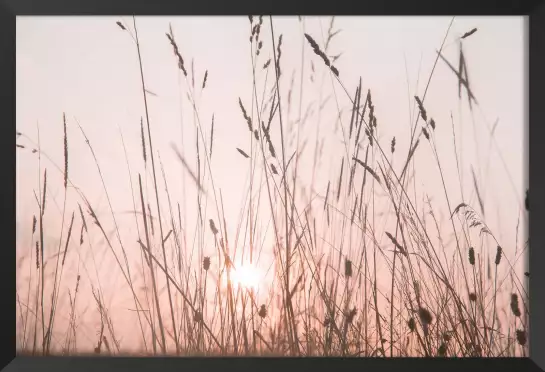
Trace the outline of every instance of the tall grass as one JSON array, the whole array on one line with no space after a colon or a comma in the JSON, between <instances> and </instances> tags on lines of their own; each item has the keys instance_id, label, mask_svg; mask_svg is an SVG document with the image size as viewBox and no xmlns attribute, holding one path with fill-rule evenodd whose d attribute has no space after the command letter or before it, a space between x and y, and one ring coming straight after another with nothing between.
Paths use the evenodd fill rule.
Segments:
<instances>
[{"instance_id":1,"label":"tall grass","mask_svg":"<svg viewBox=\"0 0 545 372\"><path fill-rule=\"evenodd\" d=\"M350 94L341 69L335 66L341 55L332 55L330 48L339 32L332 21L321 39L306 32L304 18L299 18L302 41L299 104L295 111L292 106L297 83L293 76L288 87L283 64L283 40L290 35L278 34L273 17L248 17L252 84L250 98L231 97L241 112L240 125L248 126L248 136L234 145L248 174L248 188L236 221L226 218L221 185L215 183L212 161L222 154L214 146L214 125L221 125L215 115L206 123L199 107L208 85L218 78L206 68L201 84L195 84L195 66L178 43L172 27L165 32L173 52L170 61L176 67L191 108L195 135L195 165L187 155L191 147L159 150L174 151L196 192L196 227L189 229L179 207L193 202L172 200L166 173L155 145L144 67L149 68L141 52L136 18L130 26L118 21L118 31L128 35L125 42L134 44L144 117L135 127L140 134L143 173L133 174L121 132L136 228L128 238L122 237L97 155L80 122L63 117L64 167L58 167L31 137L21 133L18 152L34 148L42 181L36 196L38 218L33 217L28 284L18 286L18 353L66 355L93 352L97 354L194 355L358 356L371 357L428 356L519 356L527 354L528 313L526 281L502 252L501 244L486 222L476 174L472 173L481 211L451 195L446 179L436 136L448 136L447 123L436 123L424 99L445 41L440 47L423 95L413 94L416 111L409 138L380 136L386 123L376 116L373 92L359 80L355 93ZM69 173L67 125L78 127L100 177L111 218L99 216L81 188L72 183ZM133 308L121 310L136 319L130 341L116 325L101 279L98 245L108 248L105 253L121 274ZM336 86L337 119L335 125L343 139L342 152L330 155L340 167L324 186L317 180L323 155L322 112L329 99L321 94L325 83ZM44 236L48 184L47 169L63 175L64 191L61 226L53 269L44 256L49 251ZM416 191L416 154L429 149L437 169L427 171L439 178L449 220L443 224L435 217L438 209L427 195L420 201ZM242 285L236 278L249 267L263 266L269 285L266 294L257 285ZM304 86L309 67L312 81L321 81L318 100L303 107ZM82 309L77 303L82 285L93 295L95 309ZM312 111L316 112L316 138L300 137ZM74 266L76 282L62 281L65 264ZM97 324L83 324L79 319L92 310L99 320ZM312 169L305 169L304 156L313 139ZM73 210L66 235L64 217L67 210ZM265 257L265 240L272 244L271 256ZM467 74L457 76L469 92ZM70 146L85 146L83 142L71 137ZM406 154L395 147L407 142ZM453 131L456 165L459 156ZM42 165L42 155L48 159L48 168ZM488 256L488 246L498 247ZM138 345L137 350L123 346L127 344ZM67 203L69 193L77 202ZM194 234L193 245L185 238ZM74 239L79 225L80 240ZM152 180L150 196L147 180Z\"/></svg>"}]
</instances>

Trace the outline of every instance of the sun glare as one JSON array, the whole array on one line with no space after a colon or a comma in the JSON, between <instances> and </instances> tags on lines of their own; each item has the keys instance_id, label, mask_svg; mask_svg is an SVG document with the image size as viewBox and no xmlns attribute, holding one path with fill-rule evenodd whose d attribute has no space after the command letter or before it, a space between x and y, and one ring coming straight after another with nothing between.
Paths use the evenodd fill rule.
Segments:
<instances>
[{"instance_id":1,"label":"sun glare","mask_svg":"<svg viewBox=\"0 0 545 372\"><path fill-rule=\"evenodd\" d=\"M234 286L237 287L240 285L241 287L257 289L259 284L261 275L258 269L252 265L248 264L244 266L237 267L237 269L232 271L231 275L231 279Z\"/></svg>"}]
</instances>

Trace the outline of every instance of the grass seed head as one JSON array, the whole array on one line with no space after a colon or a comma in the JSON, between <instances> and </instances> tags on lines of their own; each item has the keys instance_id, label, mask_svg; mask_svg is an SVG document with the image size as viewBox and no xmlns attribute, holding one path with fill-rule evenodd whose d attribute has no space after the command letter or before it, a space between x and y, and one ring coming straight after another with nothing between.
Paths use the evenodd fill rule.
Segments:
<instances>
[{"instance_id":1,"label":"grass seed head","mask_svg":"<svg viewBox=\"0 0 545 372\"><path fill-rule=\"evenodd\" d=\"M510 305L512 312L516 317L520 317L521 316L521 312L519 307L518 296L515 292L511 296L511 300Z\"/></svg>"},{"instance_id":2,"label":"grass seed head","mask_svg":"<svg viewBox=\"0 0 545 372\"><path fill-rule=\"evenodd\" d=\"M243 115L243 116L246 121L250 132L253 132L252 123L251 118L249 117L245 108L240 97L239 98L239 106Z\"/></svg>"},{"instance_id":3,"label":"grass seed head","mask_svg":"<svg viewBox=\"0 0 545 372\"><path fill-rule=\"evenodd\" d=\"M415 332L414 331L416 328L416 323L414 319L414 318L411 317L408 322L408 326L411 332Z\"/></svg>"},{"instance_id":4,"label":"grass seed head","mask_svg":"<svg viewBox=\"0 0 545 372\"><path fill-rule=\"evenodd\" d=\"M175 41L172 32L172 30L170 30L171 34L166 34L167 37L173 49L174 55L177 57L178 61L178 65L179 69L181 69L185 77L187 77L187 71L185 68L184 61L179 51L178 46Z\"/></svg>"},{"instance_id":5,"label":"grass seed head","mask_svg":"<svg viewBox=\"0 0 545 372\"><path fill-rule=\"evenodd\" d=\"M210 228L211 230L214 235L217 235L218 231L213 220L211 219L209 220Z\"/></svg>"},{"instance_id":6,"label":"grass seed head","mask_svg":"<svg viewBox=\"0 0 545 372\"><path fill-rule=\"evenodd\" d=\"M239 148L236 148L239 153L246 158L249 158L249 156L246 152Z\"/></svg>"},{"instance_id":7,"label":"grass seed head","mask_svg":"<svg viewBox=\"0 0 545 372\"><path fill-rule=\"evenodd\" d=\"M422 102L418 96L415 96L415 99L418 105L421 116L424 121L427 121L427 114Z\"/></svg>"},{"instance_id":8,"label":"grass seed head","mask_svg":"<svg viewBox=\"0 0 545 372\"><path fill-rule=\"evenodd\" d=\"M523 330L516 330L516 337L518 342L521 346L525 346L525 345L527 341L526 332Z\"/></svg>"},{"instance_id":9,"label":"grass seed head","mask_svg":"<svg viewBox=\"0 0 545 372\"><path fill-rule=\"evenodd\" d=\"M37 240L36 243L36 268L39 269L40 267L40 259L39 244Z\"/></svg>"},{"instance_id":10,"label":"grass seed head","mask_svg":"<svg viewBox=\"0 0 545 372\"><path fill-rule=\"evenodd\" d=\"M502 255L502 248L499 246L497 246L497 251L495 259L495 264L498 265L500 264Z\"/></svg>"},{"instance_id":11,"label":"grass seed head","mask_svg":"<svg viewBox=\"0 0 545 372\"><path fill-rule=\"evenodd\" d=\"M44 172L43 192L42 198L41 213L42 217L44 215L46 204L46 200L47 182L47 169L45 169Z\"/></svg>"},{"instance_id":12,"label":"grass seed head","mask_svg":"<svg viewBox=\"0 0 545 372\"><path fill-rule=\"evenodd\" d=\"M272 143L269 138L269 152L270 152L272 157L275 158L276 158L276 153L274 147Z\"/></svg>"},{"instance_id":13,"label":"grass seed head","mask_svg":"<svg viewBox=\"0 0 545 372\"><path fill-rule=\"evenodd\" d=\"M265 318L267 315L267 310L265 305L263 303L260 307L258 314L261 318Z\"/></svg>"},{"instance_id":14,"label":"grass seed head","mask_svg":"<svg viewBox=\"0 0 545 372\"><path fill-rule=\"evenodd\" d=\"M84 227L82 224L80 234L80 247L83 243L84 241L83 237Z\"/></svg>"},{"instance_id":15,"label":"grass seed head","mask_svg":"<svg viewBox=\"0 0 545 372\"><path fill-rule=\"evenodd\" d=\"M419 316L421 321L423 325L428 325L432 323L433 319L433 317L431 313L426 309L422 307L420 307L418 311Z\"/></svg>"},{"instance_id":16,"label":"grass seed head","mask_svg":"<svg viewBox=\"0 0 545 372\"><path fill-rule=\"evenodd\" d=\"M203 269L206 271L208 271L210 267L210 263L211 263L210 257L204 257L203 262Z\"/></svg>"},{"instance_id":17,"label":"grass seed head","mask_svg":"<svg viewBox=\"0 0 545 372\"><path fill-rule=\"evenodd\" d=\"M427 132L426 128L422 128L422 131L427 140L431 139L430 138L428 131Z\"/></svg>"},{"instance_id":18,"label":"grass seed head","mask_svg":"<svg viewBox=\"0 0 545 372\"><path fill-rule=\"evenodd\" d=\"M475 256L474 249L475 248L471 247L469 249L469 260L470 264L474 266L475 264Z\"/></svg>"},{"instance_id":19,"label":"grass seed head","mask_svg":"<svg viewBox=\"0 0 545 372\"><path fill-rule=\"evenodd\" d=\"M206 86L208 75L208 70L206 70L205 73L203 80L202 86L202 90L204 90Z\"/></svg>"},{"instance_id":20,"label":"grass seed head","mask_svg":"<svg viewBox=\"0 0 545 372\"><path fill-rule=\"evenodd\" d=\"M144 163L147 163L146 145L144 129L143 123L143 119L141 116L141 123L140 121L141 131L141 139L143 155Z\"/></svg>"},{"instance_id":21,"label":"grass seed head","mask_svg":"<svg viewBox=\"0 0 545 372\"><path fill-rule=\"evenodd\" d=\"M349 259L345 260L345 277L351 277L353 273L352 268L352 263Z\"/></svg>"}]
</instances>

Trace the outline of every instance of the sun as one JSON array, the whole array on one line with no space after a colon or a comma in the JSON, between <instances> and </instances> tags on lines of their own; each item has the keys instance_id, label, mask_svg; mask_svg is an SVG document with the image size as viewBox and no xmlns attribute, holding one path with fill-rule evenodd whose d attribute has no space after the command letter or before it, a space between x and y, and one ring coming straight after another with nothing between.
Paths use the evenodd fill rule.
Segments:
<instances>
[{"instance_id":1,"label":"sun","mask_svg":"<svg viewBox=\"0 0 545 372\"><path fill-rule=\"evenodd\" d=\"M234 286L236 287L240 286L249 289L257 289L259 285L261 278L260 272L255 266L250 264L245 264L247 265L237 267L235 271L234 269L231 274L231 280Z\"/></svg>"}]
</instances>

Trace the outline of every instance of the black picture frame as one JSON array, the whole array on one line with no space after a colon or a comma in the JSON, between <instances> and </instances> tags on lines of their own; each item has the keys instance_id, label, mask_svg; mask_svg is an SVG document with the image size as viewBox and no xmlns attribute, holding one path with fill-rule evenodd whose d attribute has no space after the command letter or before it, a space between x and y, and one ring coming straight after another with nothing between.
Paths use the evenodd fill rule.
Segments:
<instances>
[{"instance_id":1,"label":"black picture frame","mask_svg":"<svg viewBox=\"0 0 545 372\"><path fill-rule=\"evenodd\" d=\"M358 2L343 0L307 3L279 0L264 3L220 0L189 2L174 1L110 0L81 1L67 0L0 0L0 78L1 105L0 126L2 130L0 151L4 177L0 194L3 219L0 250L2 254L2 298L9 298L0 307L5 310L1 319L4 324L0 333L5 346L0 348L2 358L0 365L7 371L43 370L59 372L73 370L89 371L128 370L133 372L156 369L162 371L231 369L237 371L292 370L370 370L467 371L545 370L544 316L545 312L545 297L540 283L545 283L545 271L541 266L544 262L545 245L544 230L545 224L543 163L540 159L544 148L542 132L545 125L545 57L543 51L545 44L545 1L466 1L446 2L429 0L409 1L404 0L390 1ZM11 301L15 301L15 193L15 147L13 141L15 129L15 21L17 16L26 15L206 15L238 15L249 14L365 15L528 15L528 52L529 64L527 92L529 103L529 126L526 130L530 172L529 176L531 193L529 204L532 215L529 228L532 245L529 253L530 291L530 330L529 334L530 358L436 359L412 358L407 359L275 358L184 358L32 357L16 356L15 349L15 307Z\"/></svg>"}]
</instances>

